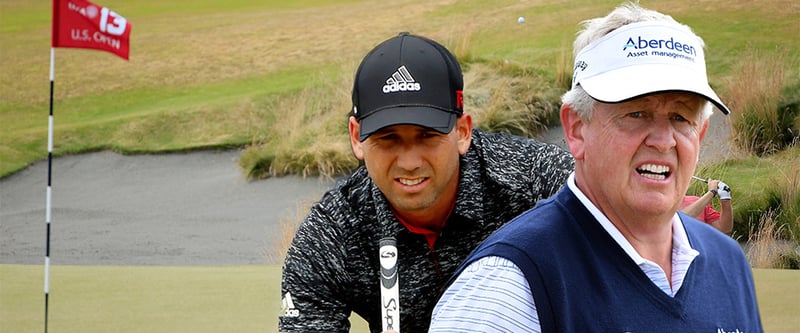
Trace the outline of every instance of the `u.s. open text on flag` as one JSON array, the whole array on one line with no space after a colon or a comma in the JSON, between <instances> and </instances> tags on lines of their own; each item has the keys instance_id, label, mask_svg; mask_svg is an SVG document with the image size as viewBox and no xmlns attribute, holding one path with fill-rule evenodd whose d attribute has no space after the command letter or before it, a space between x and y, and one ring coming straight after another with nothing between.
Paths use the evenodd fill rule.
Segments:
<instances>
[{"instance_id":1,"label":"u.s. open text on flag","mask_svg":"<svg viewBox=\"0 0 800 333\"><path fill-rule=\"evenodd\" d=\"M83 0L53 0L52 46L93 49L107 51L127 60L129 56L129 39L131 31L131 24L123 17L105 7Z\"/></svg>"}]
</instances>

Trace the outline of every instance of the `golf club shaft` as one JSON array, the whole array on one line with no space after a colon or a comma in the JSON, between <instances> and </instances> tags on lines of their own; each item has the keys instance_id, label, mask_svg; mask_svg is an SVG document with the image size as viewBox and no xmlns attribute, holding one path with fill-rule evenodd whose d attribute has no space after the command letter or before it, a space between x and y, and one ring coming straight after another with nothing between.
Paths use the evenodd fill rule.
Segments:
<instances>
[{"instance_id":1,"label":"golf club shaft","mask_svg":"<svg viewBox=\"0 0 800 333\"><path fill-rule=\"evenodd\" d=\"M706 183L708 183L708 181L709 180L705 179L695 176L693 176L691 177L699 181Z\"/></svg>"}]
</instances>

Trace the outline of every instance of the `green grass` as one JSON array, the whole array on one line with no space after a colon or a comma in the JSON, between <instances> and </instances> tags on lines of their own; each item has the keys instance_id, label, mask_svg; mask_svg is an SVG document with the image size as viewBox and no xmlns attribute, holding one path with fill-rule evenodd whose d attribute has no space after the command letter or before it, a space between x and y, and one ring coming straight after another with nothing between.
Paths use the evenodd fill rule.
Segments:
<instances>
[{"instance_id":1,"label":"green grass","mask_svg":"<svg viewBox=\"0 0 800 333\"><path fill-rule=\"evenodd\" d=\"M125 267L111 266L51 266L49 332L119 332L190 332L194 333L215 332L275 332L280 311L280 265L259 265L255 266L192 266L180 267L146 266ZM22 333L43 331L44 317L43 267L36 265L4 265L0 266L0 331ZM800 271L786 270L754 269L756 289L765 332L793 332L800 324L796 311L800 306L800 300L796 297L800 292ZM354 315L352 332L368 332L367 327L361 318Z\"/></svg>"},{"instance_id":2,"label":"green grass","mask_svg":"<svg viewBox=\"0 0 800 333\"><path fill-rule=\"evenodd\" d=\"M78 97L57 103L55 115L55 154L59 155L105 149L112 149L123 153L175 151L214 147L241 146L260 134L270 131L261 120L267 116L259 104L267 103L282 94L312 86L314 82L309 80L307 70L297 69L278 73L268 78L249 78L196 87L180 86L165 88L142 88L108 93L104 95ZM47 105L39 105L42 113L18 112L19 105L4 105L0 101L0 121L5 129L0 135L3 145L0 155L4 155L2 166L4 170L16 170L46 155L47 131L40 125L47 122Z\"/></svg>"},{"instance_id":3,"label":"green grass","mask_svg":"<svg viewBox=\"0 0 800 333\"><path fill-rule=\"evenodd\" d=\"M271 145L295 147L299 144L265 141L266 133L277 131L276 113L320 111L287 107L285 101L311 85L328 87L318 94L341 97L311 105L328 112L323 117L340 117L350 108L346 97L357 63L371 47L399 31L412 31L438 40L453 48L459 45L468 77L481 63L493 71L488 82L517 80L533 84L511 92L510 98L496 98L498 105L467 104L472 114L501 110L541 111L530 100L549 105L559 102L557 82L564 52L571 53L571 42L581 20L603 15L619 2L554 0L531 3L510 0L488 3L481 1L398 1L390 3L374 1L230 1L148 0L133 2L110 0L102 4L126 17L133 24L131 59L128 63L104 52L75 49L56 49L55 130L54 153L60 155L107 148L126 153L162 152L221 147ZM0 2L0 120L0 178L8 175L46 157L50 20L50 3L15 0ZM714 84L723 86L742 50L751 45L767 52L786 49L788 62L800 58L800 39L790 38L800 29L798 5L790 1L711 1L698 5L694 0L645 2L648 7L661 10L691 25L709 44L708 70ZM297 163L320 156L347 155L346 137L338 136L337 153L321 153L308 149L303 155L284 151L265 155L264 160L251 165L263 165L274 155L295 157ZM465 93L468 100L477 101L490 86L482 81L473 81ZM788 84L797 87L798 68L787 65ZM308 132L293 139L304 140L317 134ZM375 20L355 20L351 18L372 16ZM519 16L527 17L524 24L516 23ZM344 124L329 131L344 131ZM326 134L320 143L337 135ZM342 170L352 163L341 166L328 169Z\"/></svg>"},{"instance_id":4,"label":"green grass","mask_svg":"<svg viewBox=\"0 0 800 333\"><path fill-rule=\"evenodd\" d=\"M51 266L48 331L53 332L194 332L277 332L277 318L280 312L280 265L259 265L255 266L219 266L211 267L189 266L175 267L153 266ZM0 332L42 332L44 327L44 271L42 266L30 265L0 265ZM368 332L362 319L354 317L354 332Z\"/></svg>"},{"instance_id":5,"label":"green grass","mask_svg":"<svg viewBox=\"0 0 800 333\"><path fill-rule=\"evenodd\" d=\"M800 316L797 316L796 310L800 307L800 300L796 297L800 292L800 285L796 282L800 280L800 271L793 270L753 269L758 301L764 329L765 332L794 332L800 325Z\"/></svg>"}]
</instances>

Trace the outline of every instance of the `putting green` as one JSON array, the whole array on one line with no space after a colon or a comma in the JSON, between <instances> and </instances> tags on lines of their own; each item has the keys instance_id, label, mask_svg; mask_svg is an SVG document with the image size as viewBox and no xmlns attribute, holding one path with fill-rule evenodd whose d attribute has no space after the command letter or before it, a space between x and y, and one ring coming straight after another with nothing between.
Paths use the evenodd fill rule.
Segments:
<instances>
[{"instance_id":1,"label":"putting green","mask_svg":"<svg viewBox=\"0 0 800 333\"><path fill-rule=\"evenodd\" d=\"M49 332L62 332L275 332L277 325L277 317L280 311L280 265L252 265L248 266L52 266L50 276ZM42 332L44 323L44 270L42 265L16 265L2 264L0 268L0 332ZM753 269L765 332L794 332L800 325L800 317L796 314L800 305L800 270ZM362 319L355 317L352 332L369 332Z\"/></svg>"}]
</instances>

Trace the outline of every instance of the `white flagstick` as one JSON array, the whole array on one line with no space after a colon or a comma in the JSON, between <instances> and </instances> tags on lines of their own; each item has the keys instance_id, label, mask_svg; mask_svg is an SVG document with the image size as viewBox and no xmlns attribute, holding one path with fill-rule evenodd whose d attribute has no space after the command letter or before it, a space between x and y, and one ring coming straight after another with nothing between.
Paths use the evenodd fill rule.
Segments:
<instances>
[{"instance_id":1,"label":"white flagstick","mask_svg":"<svg viewBox=\"0 0 800 333\"><path fill-rule=\"evenodd\" d=\"M50 67L50 101L48 127L48 162L47 179L46 202L46 246L44 268L45 269L44 276L45 309L44 332L47 333L48 329L49 288L50 252L51 216L51 205L52 193L51 189L52 167L53 135L54 118L53 113L54 85L55 49L51 46Z\"/></svg>"},{"instance_id":2,"label":"white flagstick","mask_svg":"<svg viewBox=\"0 0 800 333\"><path fill-rule=\"evenodd\" d=\"M399 292L399 277L397 265L398 253L395 238L382 238L379 244L380 274L381 279L380 283L381 293L382 331L386 331L393 330L400 333L400 315Z\"/></svg>"}]
</instances>

